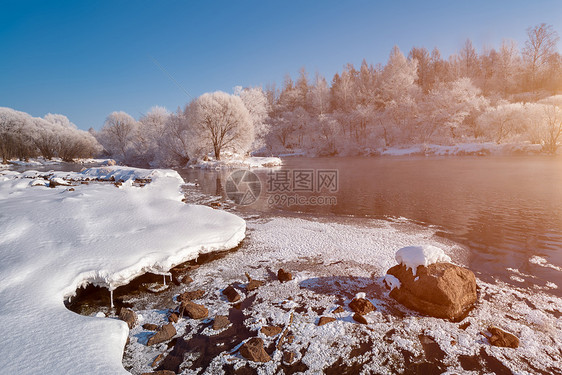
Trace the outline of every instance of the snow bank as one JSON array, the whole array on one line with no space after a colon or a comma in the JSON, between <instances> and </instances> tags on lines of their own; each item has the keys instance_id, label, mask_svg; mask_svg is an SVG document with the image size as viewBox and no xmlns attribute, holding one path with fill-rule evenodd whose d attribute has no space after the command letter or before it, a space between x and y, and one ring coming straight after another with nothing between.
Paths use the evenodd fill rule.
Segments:
<instances>
[{"instance_id":1,"label":"snow bank","mask_svg":"<svg viewBox=\"0 0 562 375\"><path fill-rule=\"evenodd\" d=\"M261 157L253 156L244 158L238 155L231 156L227 156L222 160L219 161L215 160L198 160L189 166L192 168L209 169L224 169L245 168L243 169L252 168L269 168L282 165L281 159L277 157Z\"/></svg>"},{"instance_id":2,"label":"snow bank","mask_svg":"<svg viewBox=\"0 0 562 375\"><path fill-rule=\"evenodd\" d=\"M441 262L451 262L451 258L444 253L442 249L431 245L426 245L422 246L410 246L399 249L396 253L395 258L398 263L404 265L412 270L414 276L416 275L418 266L422 265L426 267L431 264Z\"/></svg>"},{"instance_id":3,"label":"snow bank","mask_svg":"<svg viewBox=\"0 0 562 375\"><path fill-rule=\"evenodd\" d=\"M477 156L490 155L495 155L534 154L541 153L542 145L538 144L533 144L526 142L497 144L493 142L485 142L481 143L464 143L452 145L423 144L400 147L395 147L383 148L376 150L378 154L388 156L414 156L418 155L431 156L456 156L473 155Z\"/></svg>"},{"instance_id":4,"label":"snow bank","mask_svg":"<svg viewBox=\"0 0 562 375\"><path fill-rule=\"evenodd\" d=\"M54 158L50 159L40 158L31 158L27 161L23 161L15 159L8 162L10 164L17 166L26 166L24 167L33 166L37 166L56 165L60 164L65 163L61 158ZM112 159L105 159L83 158L78 158L73 161L73 163L82 164L101 164Z\"/></svg>"},{"instance_id":5,"label":"snow bank","mask_svg":"<svg viewBox=\"0 0 562 375\"><path fill-rule=\"evenodd\" d=\"M24 172L0 171L0 309L0 323L5 341L0 358L0 367L5 374L60 374L65 373L88 374L127 374L122 365L121 358L128 331L126 323L113 319L84 317L67 310L63 302L79 287L89 283L113 289L146 272L165 273L172 267L202 253L233 248L245 237L245 221L234 215L206 207L183 205L179 189L183 181L175 171L154 171L117 167L87 169L81 173L50 172L49 177L74 181L98 177L128 180L118 188L113 184L104 183L74 184L72 192L67 185L54 188L32 186L39 172ZM150 178L151 182L144 187L133 186L134 178Z\"/></svg>"}]
</instances>

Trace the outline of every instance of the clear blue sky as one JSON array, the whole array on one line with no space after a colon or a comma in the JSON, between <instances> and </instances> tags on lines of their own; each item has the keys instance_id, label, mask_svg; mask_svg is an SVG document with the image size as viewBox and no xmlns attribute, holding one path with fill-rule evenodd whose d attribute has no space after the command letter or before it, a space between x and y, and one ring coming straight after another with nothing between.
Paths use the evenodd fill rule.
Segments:
<instances>
[{"instance_id":1,"label":"clear blue sky","mask_svg":"<svg viewBox=\"0 0 562 375\"><path fill-rule=\"evenodd\" d=\"M173 110L189 101L189 97L152 61L151 55L193 96L216 90L231 92L235 85L252 86L276 83L279 88L286 73L296 77L300 67L305 66L311 78L317 70L329 80L348 62L359 65L364 57L370 63L385 63L392 46L396 44L406 55L412 46L439 47L444 57L457 51L468 37L476 47L497 47L503 38L514 39L522 46L526 38L525 29L543 22L550 24L562 35L562 1L479 0L463 1L288 1L139 1L54 1L0 0L0 104L41 117L48 112L65 114L82 129L100 128L108 114L115 110L123 110L137 118L156 104Z\"/></svg>"}]
</instances>

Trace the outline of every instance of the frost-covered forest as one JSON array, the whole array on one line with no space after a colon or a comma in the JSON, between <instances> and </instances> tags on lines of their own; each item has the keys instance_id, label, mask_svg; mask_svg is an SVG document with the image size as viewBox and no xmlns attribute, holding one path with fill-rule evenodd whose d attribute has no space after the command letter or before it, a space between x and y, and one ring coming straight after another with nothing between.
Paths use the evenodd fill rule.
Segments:
<instances>
[{"instance_id":1,"label":"frost-covered forest","mask_svg":"<svg viewBox=\"0 0 562 375\"><path fill-rule=\"evenodd\" d=\"M103 149L91 133L78 129L66 116L58 114L48 114L41 118L36 118L26 113L3 107L0 107L0 152L1 162L5 163L9 160L15 158L26 160L32 157L41 156L48 159L58 157L66 161L71 161L76 158L84 158L91 157L101 152Z\"/></svg>"},{"instance_id":2,"label":"frost-covered forest","mask_svg":"<svg viewBox=\"0 0 562 375\"><path fill-rule=\"evenodd\" d=\"M233 94L218 92L203 94L172 114L162 107L155 107L137 120L123 111L110 113L99 132L91 131L101 146L87 133L78 130L62 115L48 115L42 120L8 109L0 109L0 149L4 160L39 155L46 157L59 156L64 159L95 154L102 147L104 154L126 163L143 166L183 166L190 160L210 157L219 160L222 155L258 153L267 155L298 151L317 156L336 155L369 155L390 147L426 144L452 145L461 143L506 142L538 144L544 153L555 153L562 138L562 58L557 51L558 33L549 25L541 24L527 29L527 40L520 49L514 41L505 40L498 46L478 51L468 39L460 50L447 58L442 57L438 48L413 47L406 55L397 47L393 48L385 65L371 65L364 60L359 68L349 63L329 81L318 72L311 78L303 67L295 81L288 75L279 90L274 84L263 88L236 88Z\"/></svg>"}]
</instances>

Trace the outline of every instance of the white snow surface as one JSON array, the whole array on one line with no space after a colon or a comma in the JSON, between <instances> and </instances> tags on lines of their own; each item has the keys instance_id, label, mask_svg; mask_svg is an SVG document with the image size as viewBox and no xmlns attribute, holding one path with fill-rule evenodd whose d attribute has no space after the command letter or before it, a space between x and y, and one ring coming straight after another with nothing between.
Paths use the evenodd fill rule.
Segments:
<instances>
[{"instance_id":1,"label":"white snow surface","mask_svg":"<svg viewBox=\"0 0 562 375\"><path fill-rule=\"evenodd\" d=\"M398 290L401 286L401 284L400 280L393 275L388 274L384 276L384 281L388 287L392 290L396 288L398 288Z\"/></svg>"},{"instance_id":2,"label":"white snow surface","mask_svg":"<svg viewBox=\"0 0 562 375\"><path fill-rule=\"evenodd\" d=\"M395 258L398 263L404 265L412 270L414 276L416 275L418 266L422 265L427 267L431 264L442 262L450 263L451 259L441 248L431 245L424 245L422 246L409 246L399 249L396 253Z\"/></svg>"},{"instance_id":3,"label":"white snow surface","mask_svg":"<svg viewBox=\"0 0 562 375\"><path fill-rule=\"evenodd\" d=\"M193 168L208 169L228 169L241 168L245 169L250 168L267 168L276 167L282 165L282 160L277 157L259 157L255 156L249 157L243 157L237 154L227 155L219 161L213 159L209 160L198 160L189 166Z\"/></svg>"},{"instance_id":4,"label":"white snow surface","mask_svg":"<svg viewBox=\"0 0 562 375\"><path fill-rule=\"evenodd\" d=\"M55 172L48 173L0 171L0 299L0 324L3 328L4 342L0 359L0 373L12 374L128 374L121 362L128 329L124 322L114 319L79 316L65 308L64 300L74 294L77 288L89 283L113 289L146 272L165 273L173 266L196 257L201 253L234 248L245 236L245 221L235 215L201 206L190 206L181 202L180 187L183 181L177 172L166 170L146 170L119 167L89 168L81 173ZM71 181L113 177L127 181L118 188L110 183L75 184L71 192L68 185L52 188L37 186L37 177L64 178ZM143 187L133 186L135 178L150 178L152 182Z\"/></svg>"}]
</instances>

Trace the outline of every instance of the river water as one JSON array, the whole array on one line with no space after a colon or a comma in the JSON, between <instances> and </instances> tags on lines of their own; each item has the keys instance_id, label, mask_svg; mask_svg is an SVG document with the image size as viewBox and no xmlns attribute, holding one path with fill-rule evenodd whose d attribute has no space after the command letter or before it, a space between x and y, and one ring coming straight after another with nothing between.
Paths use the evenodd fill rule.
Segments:
<instances>
[{"instance_id":1,"label":"river water","mask_svg":"<svg viewBox=\"0 0 562 375\"><path fill-rule=\"evenodd\" d=\"M534 157L449 157L317 158L292 157L283 160L283 166L275 170L253 170L259 179L261 189L259 199L252 204L236 206L238 211L266 215L300 215L330 218L336 221L344 217L396 219L403 218L414 223L438 228L438 235L459 243L467 248L469 253L467 266L486 280L500 280L524 288L529 281L512 276L514 269L524 274L534 276L532 282L540 286L548 282L558 285L551 293L562 296L562 158ZM233 190L228 184L231 171L213 171L188 169L179 171L188 182L197 183L201 193L229 198L226 190ZM320 179L319 172L338 177L337 189ZM321 196L321 205L316 201L311 202L310 196ZM299 195L303 204L294 204ZM311 186L314 192L307 191Z\"/></svg>"}]
</instances>

